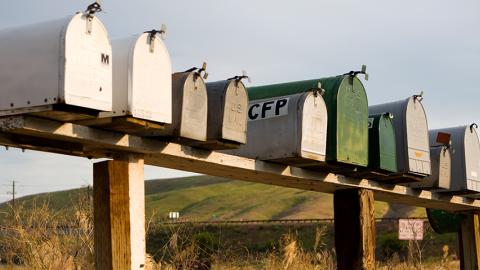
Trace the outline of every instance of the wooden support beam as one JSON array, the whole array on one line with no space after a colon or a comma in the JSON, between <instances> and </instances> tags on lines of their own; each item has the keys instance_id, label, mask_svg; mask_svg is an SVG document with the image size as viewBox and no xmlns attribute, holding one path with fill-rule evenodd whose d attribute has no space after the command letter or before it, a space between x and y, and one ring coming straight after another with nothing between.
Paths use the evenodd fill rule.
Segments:
<instances>
[{"instance_id":1,"label":"wooden support beam","mask_svg":"<svg viewBox=\"0 0 480 270\"><path fill-rule=\"evenodd\" d=\"M87 157L111 157L118 154L140 154L144 156L146 164L241 180L329 193L344 189L359 188L373 190L375 194L375 200L453 211L468 211L480 209L480 200L419 189L414 189L400 185L381 183L373 180L361 179L330 173L320 172L225 154L220 152L204 150L173 143L103 130L69 123L64 123L27 116L12 116L8 117L0 117L0 135L26 136L51 141L47 148L41 140L38 144L30 140L29 144L20 146L13 141L4 136L0 136L0 144L21 147L29 149L69 154ZM62 147L62 141L82 145L83 152L70 152Z\"/></svg>"},{"instance_id":2,"label":"wooden support beam","mask_svg":"<svg viewBox=\"0 0 480 270\"><path fill-rule=\"evenodd\" d=\"M145 265L146 246L145 241L144 170L144 160L133 155L117 160L104 161L94 164L94 217L95 261L96 269L108 270L119 269L143 269Z\"/></svg>"},{"instance_id":3,"label":"wooden support beam","mask_svg":"<svg viewBox=\"0 0 480 270\"><path fill-rule=\"evenodd\" d=\"M459 232L460 260L461 270L476 270L480 269L480 237L479 214L471 214L469 213L464 215L467 217L462 221L461 227Z\"/></svg>"},{"instance_id":4,"label":"wooden support beam","mask_svg":"<svg viewBox=\"0 0 480 270\"><path fill-rule=\"evenodd\" d=\"M337 261L337 270L349 270L353 269L364 270L371 270L375 269L375 230L374 199L372 190L358 189L351 189L347 190L341 190L335 191L334 196L335 242Z\"/></svg>"}]
</instances>

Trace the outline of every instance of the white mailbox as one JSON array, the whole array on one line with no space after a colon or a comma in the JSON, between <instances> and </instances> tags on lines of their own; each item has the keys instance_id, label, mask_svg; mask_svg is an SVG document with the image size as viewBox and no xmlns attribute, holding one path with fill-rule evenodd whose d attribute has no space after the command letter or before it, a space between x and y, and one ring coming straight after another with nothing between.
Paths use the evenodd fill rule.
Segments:
<instances>
[{"instance_id":1,"label":"white mailbox","mask_svg":"<svg viewBox=\"0 0 480 270\"><path fill-rule=\"evenodd\" d=\"M293 165L301 167L324 168L325 164L327 129L327 109L322 96L316 92L311 91L303 93L265 99L251 101L249 106L248 115L247 143L238 149L225 151L225 153L279 163L289 165Z\"/></svg>"},{"instance_id":2,"label":"white mailbox","mask_svg":"<svg viewBox=\"0 0 480 270\"><path fill-rule=\"evenodd\" d=\"M159 130L159 135L187 145L191 145L200 141L206 141L207 137L207 124L208 102L208 96L205 83L202 77L202 72L204 72L205 68L198 69L194 68L185 72L180 72L172 74L172 97L173 103L172 120L172 124L167 124L163 130Z\"/></svg>"},{"instance_id":3,"label":"white mailbox","mask_svg":"<svg viewBox=\"0 0 480 270\"><path fill-rule=\"evenodd\" d=\"M246 89L241 80L247 76L237 76L229 79L215 82L206 83L208 98L207 141L196 146L203 148L212 150L231 149L237 148L241 145L246 143L247 129L248 94Z\"/></svg>"},{"instance_id":4,"label":"white mailbox","mask_svg":"<svg viewBox=\"0 0 480 270\"><path fill-rule=\"evenodd\" d=\"M387 111L394 114L393 122L395 130L397 154L397 168L399 173L408 176L421 178L427 176L431 173L431 167L430 154L427 119L424 108L421 102L423 95L415 95L406 99L389 103L369 106L369 114L377 114Z\"/></svg>"},{"instance_id":5,"label":"white mailbox","mask_svg":"<svg viewBox=\"0 0 480 270\"><path fill-rule=\"evenodd\" d=\"M471 124L473 125L448 128L445 128L433 130L433 132L443 132L451 135L451 157L452 161L451 168L451 179L450 184L448 187L448 192L455 194L464 194L471 197L479 197L480 189L480 144L476 129L476 124Z\"/></svg>"},{"instance_id":6,"label":"white mailbox","mask_svg":"<svg viewBox=\"0 0 480 270\"><path fill-rule=\"evenodd\" d=\"M170 58L167 48L161 38L158 31L153 30L145 33L138 36L112 41L114 62L113 63L113 111L110 113L102 113L102 116L132 116L136 118L162 123L171 123L172 117L172 80L171 78L172 70Z\"/></svg>"},{"instance_id":7,"label":"white mailbox","mask_svg":"<svg viewBox=\"0 0 480 270\"><path fill-rule=\"evenodd\" d=\"M0 90L2 94L0 101L0 115L8 115L28 113L35 113L45 117L66 121L95 117L99 111L112 111L112 50L107 31L101 21L94 16L95 11L94 7L83 13L78 13L67 18L24 26L0 30Z\"/></svg>"}]
</instances>

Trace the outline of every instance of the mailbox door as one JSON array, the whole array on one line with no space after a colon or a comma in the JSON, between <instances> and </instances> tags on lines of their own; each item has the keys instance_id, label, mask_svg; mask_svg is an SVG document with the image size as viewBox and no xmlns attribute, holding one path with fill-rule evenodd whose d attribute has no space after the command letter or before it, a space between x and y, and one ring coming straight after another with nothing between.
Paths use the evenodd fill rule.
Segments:
<instances>
[{"instance_id":1,"label":"mailbox door","mask_svg":"<svg viewBox=\"0 0 480 270\"><path fill-rule=\"evenodd\" d=\"M448 149L444 149L443 147L438 150L440 150L438 154L438 187L442 189L449 189L451 184L451 159L450 150ZM432 163L432 168L437 169L435 165L433 164Z\"/></svg>"},{"instance_id":2,"label":"mailbox door","mask_svg":"<svg viewBox=\"0 0 480 270\"><path fill-rule=\"evenodd\" d=\"M324 161L326 153L327 133L327 126L328 122L327 109L323 98L319 95L315 95L312 93L306 93L303 103L300 103L301 109L299 115L301 118L301 154L302 157L311 159Z\"/></svg>"},{"instance_id":3,"label":"mailbox door","mask_svg":"<svg viewBox=\"0 0 480 270\"><path fill-rule=\"evenodd\" d=\"M368 102L364 87L358 78L349 76L343 76L337 91L325 88L326 94L331 96L330 101L327 101L327 106L336 112L336 128L333 124L329 126L328 136L331 138L328 143L335 142L333 145L336 149L335 161L362 166L368 166ZM329 159L327 152L327 158Z\"/></svg>"},{"instance_id":4,"label":"mailbox door","mask_svg":"<svg viewBox=\"0 0 480 270\"><path fill-rule=\"evenodd\" d=\"M172 83L171 75L172 71L170 57L167 49L162 40L158 37L154 38L152 50L149 40L151 35L147 33L143 33L137 40L134 47L130 72L129 73L131 87L129 91L129 106L132 116L157 122L166 123L171 123L172 119Z\"/></svg>"},{"instance_id":5,"label":"mailbox door","mask_svg":"<svg viewBox=\"0 0 480 270\"><path fill-rule=\"evenodd\" d=\"M99 19L94 16L91 20L90 32L88 30L87 17L80 13L74 16L69 23L64 34L64 58L60 60L63 66L60 70L60 76L63 80L61 91L61 97L68 104L88 108L106 111L112 111L112 51L107 31Z\"/></svg>"},{"instance_id":6,"label":"mailbox door","mask_svg":"<svg viewBox=\"0 0 480 270\"><path fill-rule=\"evenodd\" d=\"M207 136L207 120L208 98L205 84L202 78L191 71L185 82L183 89L182 106L180 126L180 136L186 138L202 141L205 141Z\"/></svg>"},{"instance_id":7,"label":"mailbox door","mask_svg":"<svg viewBox=\"0 0 480 270\"><path fill-rule=\"evenodd\" d=\"M380 115L375 118L374 128L373 132L378 132L378 141L369 140L369 143L372 143L378 145L378 157L371 157L374 159L378 159L378 168L384 170L391 172L397 172L396 149L396 140L394 127L391 119L383 115ZM372 155L375 153L370 153L368 154ZM370 146L369 149L373 149Z\"/></svg>"},{"instance_id":8,"label":"mailbox door","mask_svg":"<svg viewBox=\"0 0 480 270\"><path fill-rule=\"evenodd\" d=\"M475 191L480 191L480 185L479 181L480 181L479 175L480 171L480 146L478 137L475 128L467 127L465 131L464 142L465 167L467 184L467 189Z\"/></svg>"},{"instance_id":9,"label":"mailbox door","mask_svg":"<svg viewBox=\"0 0 480 270\"><path fill-rule=\"evenodd\" d=\"M429 143L427 119L423 106L420 101L413 98L410 98L407 103L405 119L406 131L406 137L408 153L408 161L409 171L426 175L430 174L431 166L430 162Z\"/></svg>"},{"instance_id":10,"label":"mailbox door","mask_svg":"<svg viewBox=\"0 0 480 270\"><path fill-rule=\"evenodd\" d=\"M247 119L248 99L248 95L244 85L241 81L231 80L226 89L223 112L222 135L222 139L228 140L244 144L246 143L247 129Z\"/></svg>"}]
</instances>

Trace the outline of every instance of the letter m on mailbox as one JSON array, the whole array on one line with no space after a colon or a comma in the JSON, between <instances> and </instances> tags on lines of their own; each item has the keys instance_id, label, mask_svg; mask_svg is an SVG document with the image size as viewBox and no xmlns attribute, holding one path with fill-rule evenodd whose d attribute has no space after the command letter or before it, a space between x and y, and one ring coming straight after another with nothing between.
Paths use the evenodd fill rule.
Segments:
<instances>
[{"instance_id":1,"label":"letter m on mailbox","mask_svg":"<svg viewBox=\"0 0 480 270\"><path fill-rule=\"evenodd\" d=\"M109 55L104 53L102 53L101 56L101 61L103 64L107 64L108 66L109 62Z\"/></svg>"}]
</instances>

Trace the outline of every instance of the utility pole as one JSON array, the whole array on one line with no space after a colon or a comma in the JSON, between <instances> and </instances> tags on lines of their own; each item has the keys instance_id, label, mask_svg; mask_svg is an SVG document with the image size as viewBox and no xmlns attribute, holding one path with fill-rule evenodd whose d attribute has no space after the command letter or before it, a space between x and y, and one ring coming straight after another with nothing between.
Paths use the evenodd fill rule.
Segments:
<instances>
[{"instance_id":1,"label":"utility pole","mask_svg":"<svg viewBox=\"0 0 480 270\"><path fill-rule=\"evenodd\" d=\"M15 197L16 193L15 188L15 182L13 179L12 184L12 190L11 192L7 192L7 194L11 194L12 196L11 204L12 206L14 216L15 214Z\"/></svg>"}]
</instances>

